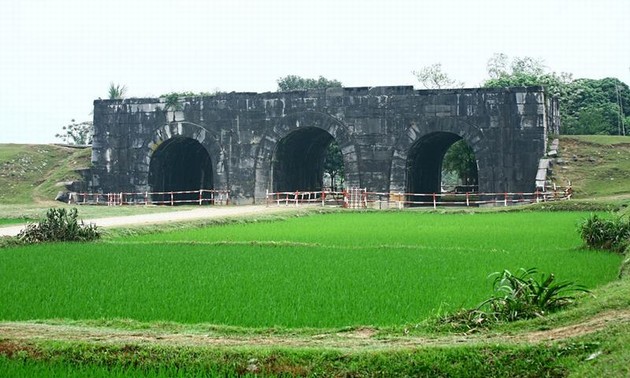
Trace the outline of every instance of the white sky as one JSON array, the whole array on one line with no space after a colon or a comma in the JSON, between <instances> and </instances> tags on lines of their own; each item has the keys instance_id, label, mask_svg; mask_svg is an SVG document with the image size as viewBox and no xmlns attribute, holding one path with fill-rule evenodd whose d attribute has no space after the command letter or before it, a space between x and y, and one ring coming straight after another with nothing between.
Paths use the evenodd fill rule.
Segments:
<instances>
[{"instance_id":1,"label":"white sky","mask_svg":"<svg viewBox=\"0 0 630 378\"><path fill-rule=\"evenodd\" d=\"M420 85L410 72L434 63L441 63L448 74L472 87L477 86L487 77L486 62L494 53L541 58L551 71L574 73L575 78L615 77L630 84L630 0L355 0L257 0L151 0L0 0L0 143L44 143L60 141L53 136L73 118L79 121L91 120L92 102L99 97L106 98L110 82L127 85L127 97L157 96L172 91L239 91L256 92L275 91L277 78L291 74L340 80L346 86Z\"/></svg>"}]
</instances>

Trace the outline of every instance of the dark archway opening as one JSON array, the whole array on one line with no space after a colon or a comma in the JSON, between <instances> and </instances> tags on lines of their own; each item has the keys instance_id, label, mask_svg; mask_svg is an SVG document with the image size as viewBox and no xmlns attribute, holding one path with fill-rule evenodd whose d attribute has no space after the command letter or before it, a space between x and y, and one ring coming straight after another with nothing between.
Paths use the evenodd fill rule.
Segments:
<instances>
[{"instance_id":1,"label":"dark archway opening","mask_svg":"<svg viewBox=\"0 0 630 378\"><path fill-rule=\"evenodd\" d=\"M184 137L175 137L162 143L152 155L149 172L149 183L152 192L168 192L195 191L195 193L183 193L173 194L174 204L188 203L199 200L199 189L213 190L213 175L212 162L206 149L196 140ZM157 203L170 203L171 198L170 194L154 194L151 200ZM212 194L204 192L202 199L209 199Z\"/></svg>"},{"instance_id":2,"label":"dark archway opening","mask_svg":"<svg viewBox=\"0 0 630 378\"><path fill-rule=\"evenodd\" d=\"M307 127L292 132L278 142L272 161L272 188L273 192L319 191L326 187L337 187L342 183L343 173L343 159L334 138L327 132L321 129L313 127ZM323 181L326 175L326 182Z\"/></svg>"},{"instance_id":3,"label":"dark archway opening","mask_svg":"<svg viewBox=\"0 0 630 378\"><path fill-rule=\"evenodd\" d=\"M465 142L456 143L463 139L456 134L445 132L438 132L424 136L412 145L408 155L407 166L407 193L440 194L444 191L443 184L443 174L456 175L460 181L464 176L466 181L465 185L455 185L449 190L456 191L476 191L478 177L474 154ZM433 200L432 196L408 196L408 201L417 202L429 202ZM458 163L459 159L470 161L471 157L474 169L468 164L468 171L460 170ZM448 157L455 161L449 164L445 164L445 157L450 148L455 146L453 153ZM449 171L444 171L445 165L449 167Z\"/></svg>"}]
</instances>

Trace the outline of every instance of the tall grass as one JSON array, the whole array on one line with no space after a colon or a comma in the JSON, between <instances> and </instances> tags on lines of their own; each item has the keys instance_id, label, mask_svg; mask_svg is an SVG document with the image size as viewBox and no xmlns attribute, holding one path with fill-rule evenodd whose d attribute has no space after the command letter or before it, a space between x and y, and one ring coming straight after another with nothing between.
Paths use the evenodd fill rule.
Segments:
<instances>
[{"instance_id":1,"label":"tall grass","mask_svg":"<svg viewBox=\"0 0 630 378\"><path fill-rule=\"evenodd\" d=\"M415 322L438 312L477 305L492 292L492 283L486 279L490 272L536 266L541 272L554 273L560 280L571 279L590 288L614 279L621 259L619 255L579 249L581 243L575 227L583 213L516 213L473 215L447 215L408 213L340 213L257 224L223 226L122 239L109 243L90 244L58 244L7 249L0 253L0 319L13 320L56 318L86 319L119 317L148 321L165 320L188 323L204 322L254 327L338 327L352 325L392 325Z\"/></svg>"}]
</instances>

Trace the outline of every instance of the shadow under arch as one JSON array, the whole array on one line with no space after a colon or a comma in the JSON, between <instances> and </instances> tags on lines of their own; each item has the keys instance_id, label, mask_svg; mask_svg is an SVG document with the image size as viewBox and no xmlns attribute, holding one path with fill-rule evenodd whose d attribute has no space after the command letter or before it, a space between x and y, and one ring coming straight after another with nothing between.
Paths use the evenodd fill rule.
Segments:
<instances>
[{"instance_id":1,"label":"shadow under arch","mask_svg":"<svg viewBox=\"0 0 630 378\"><path fill-rule=\"evenodd\" d=\"M475 126L457 119L434 118L417 122L412 122L399 137L393 152L390 182L390 192L409 193L441 193L441 169L444 156L448 149L457 141L464 140L473 151L477 164L478 183L480 192L488 189L488 183L484 179L493 168L488 163L491 159L490 152L484 142L483 130Z\"/></svg>"},{"instance_id":2,"label":"shadow under arch","mask_svg":"<svg viewBox=\"0 0 630 378\"><path fill-rule=\"evenodd\" d=\"M209 189L225 189L227 186L224 154L216 136L201 125L188 122L172 122L157 129L151 140L144 144L141 151L143 164L140 170L145 176L146 186L144 190L152 192Z\"/></svg>"},{"instance_id":3,"label":"shadow under arch","mask_svg":"<svg viewBox=\"0 0 630 378\"><path fill-rule=\"evenodd\" d=\"M360 175L358 167L359 156L353 139L346 126L338 119L326 113L311 111L289 114L284 117L263 136L258 148L255 165L256 175L255 195L256 199L264 199L267 191L281 190L285 191L306 190L321 189L321 170L322 154L332 141L336 141L342 153L345 174L344 179L346 186L360 186Z\"/></svg>"}]
</instances>

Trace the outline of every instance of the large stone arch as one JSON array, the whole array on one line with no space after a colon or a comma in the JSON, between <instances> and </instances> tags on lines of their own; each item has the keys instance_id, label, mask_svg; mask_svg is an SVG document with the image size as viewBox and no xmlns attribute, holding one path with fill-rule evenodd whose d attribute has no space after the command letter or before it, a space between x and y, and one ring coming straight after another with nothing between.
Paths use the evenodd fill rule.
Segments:
<instances>
[{"instance_id":1,"label":"large stone arch","mask_svg":"<svg viewBox=\"0 0 630 378\"><path fill-rule=\"evenodd\" d=\"M358 163L359 159L357 148L351 134L342 122L329 114L313 111L306 111L288 115L282 118L264 134L259 144L256 156L255 169L256 182L255 193L255 198L264 198L267 190L272 190L272 159L280 141L294 132L308 127L320 129L328 133L338 144L342 152L345 170L345 182L347 186L359 186L361 181Z\"/></svg>"},{"instance_id":2,"label":"large stone arch","mask_svg":"<svg viewBox=\"0 0 630 378\"><path fill-rule=\"evenodd\" d=\"M163 144L176 139L190 139L200 144L206 151L211 161L212 169L213 185L215 189L226 189L227 187L225 154L218 141L218 136L209 131L201 125L183 121L184 122L172 122L164 125L156 129L152 138L147 141L143 146L141 150L141 160L143 164L138 167L138 171L142 176L142 181L146 183L144 190L150 191L149 174L152 159L155 153Z\"/></svg>"},{"instance_id":3,"label":"large stone arch","mask_svg":"<svg viewBox=\"0 0 630 378\"><path fill-rule=\"evenodd\" d=\"M457 140L462 139L470 146L474 153L477 163L479 186L479 191L488 191L493 187L488 180L492 175L492 152L486 144L483 129L460 119L451 117L437 118L413 120L398 138L393 151L390 179L390 192L406 192L408 179L408 167L410 156L418 142L434 135L447 134L454 135L453 139L446 136L445 141L450 144ZM446 152L439 149L439 153Z\"/></svg>"}]
</instances>

